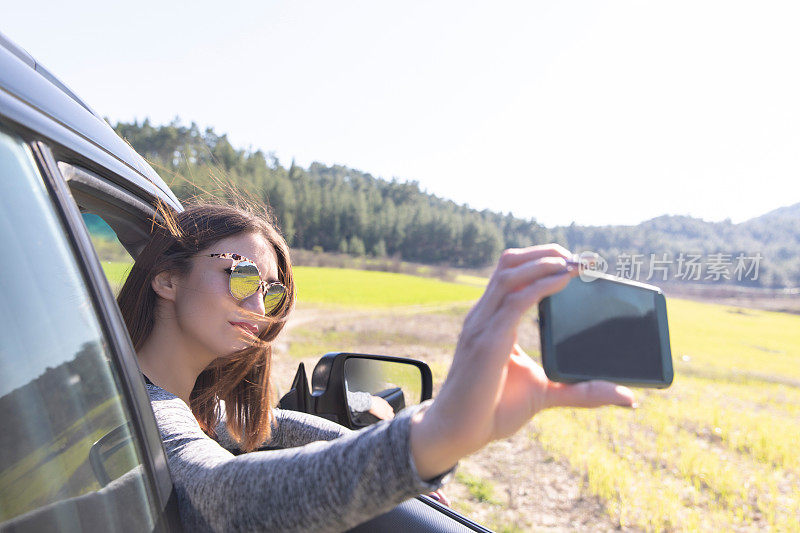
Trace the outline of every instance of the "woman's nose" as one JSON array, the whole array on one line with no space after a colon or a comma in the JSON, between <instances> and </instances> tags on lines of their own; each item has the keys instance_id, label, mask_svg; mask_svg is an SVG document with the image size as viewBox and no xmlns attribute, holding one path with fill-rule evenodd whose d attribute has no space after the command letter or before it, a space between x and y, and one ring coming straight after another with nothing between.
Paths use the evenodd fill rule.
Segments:
<instances>
[{"instance_id":1,"label":"woman's nose","mask_svg":"<svg viewBox=\"0 0 800 533\"><path fill-rule=\"evenodd\" d=\"M265 309L263 293L259 290L253 294L242 301L242 306L247 310L262 316L265 314Z\"/></svg>"}]
</instances>

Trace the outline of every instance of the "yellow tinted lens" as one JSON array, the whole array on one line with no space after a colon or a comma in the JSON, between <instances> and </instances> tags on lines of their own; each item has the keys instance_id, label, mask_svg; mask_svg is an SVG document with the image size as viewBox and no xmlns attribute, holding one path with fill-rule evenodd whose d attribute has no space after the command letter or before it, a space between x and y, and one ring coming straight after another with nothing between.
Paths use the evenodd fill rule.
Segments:
<instances>
[{"instance_id":1,"label":"yellow tinted lens","mask_svg":"<svg viewBox=\"0 0 800 533\"><path fill-rule=\"evenodd\" d=\"M244 299L252 295L258 290L260 281L260 275L258 269L254 264L246 262L242 262L232 269L230 280L230 291L233 297L239 299Z\"/></svg>"},{"instance_id":2,"label":"yellow tinted lens","mask_svg":"<svg viewBox=\"0 0 800 533\"><path fill-rule=\"evenodd\" d=\"M282 302L286 293L286 289L283 285L277 284L271 284L264 295L265 313L270 314L278 309Z\"/></svg>"}]
</instances>

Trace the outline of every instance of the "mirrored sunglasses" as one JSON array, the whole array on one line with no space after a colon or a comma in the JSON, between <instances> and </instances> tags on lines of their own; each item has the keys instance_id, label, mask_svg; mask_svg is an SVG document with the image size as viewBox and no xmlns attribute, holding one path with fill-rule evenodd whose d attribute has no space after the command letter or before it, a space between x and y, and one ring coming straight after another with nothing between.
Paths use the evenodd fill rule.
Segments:
<instances>
[{"instance_id":1,"label":"mirrored sunglasses","mask_svg":"<svg viewBox=\"0 0 800 533\"><path fill-rule=\"evenodd\" d=\"M234 260L234 265L225 271L230 275L229 287L231 295L238 300L243 300L254 294L261 288L263 292L265 315L272 316L278 313L284 305L288 290L282 283L278 282L269 283L261 279L260 271L253 261L243 256L233 253L220 253L216 254L207 254L211 257Z\"/></svg>"}]
</instances>

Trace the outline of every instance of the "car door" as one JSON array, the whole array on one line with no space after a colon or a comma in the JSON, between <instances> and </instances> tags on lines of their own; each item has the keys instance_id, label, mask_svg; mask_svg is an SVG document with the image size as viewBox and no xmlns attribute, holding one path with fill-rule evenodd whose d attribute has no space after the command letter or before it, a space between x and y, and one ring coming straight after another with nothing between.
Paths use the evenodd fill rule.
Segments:
<instances>
[{"instance_id":1,"label":"car door","mask_svg":"<svg viewBox=\"0 0 800 533\"><path fill-rule=\"evenodd\" d=\"M82 160L79 154L18 124L0 119L0 241L4 250L0 257L4 273L0 278L0 413L3 429L0 433L0 531L178 531L179 527L175 496L155 422L122 320L80 217L79 208L64 179ZM85 179L79 196L129 206L136 199L125 199L124 187L103 187L104 179L92 174L101 192L95 195Z\"/></svg>"}]
</instances>

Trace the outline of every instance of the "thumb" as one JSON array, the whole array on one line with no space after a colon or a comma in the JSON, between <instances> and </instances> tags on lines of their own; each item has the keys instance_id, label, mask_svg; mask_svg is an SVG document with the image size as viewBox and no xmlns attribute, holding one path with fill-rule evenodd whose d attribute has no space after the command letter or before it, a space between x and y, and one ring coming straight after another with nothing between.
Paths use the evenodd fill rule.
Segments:
<instances>
[{"instance_id":1,"label":"thumb","mask_svg":"<svg viewBox=\"0 0 800 533\"><path fill-rule=\"evenodd\" d=\"M608 405L615 405L627 407L636 407L633 392L627 387L606 381L598 380L593 380L572 384L549 382L547 386L545 404L545 408L558 407L583 407L587 408Z\"/></svg>"}]
</instances>

